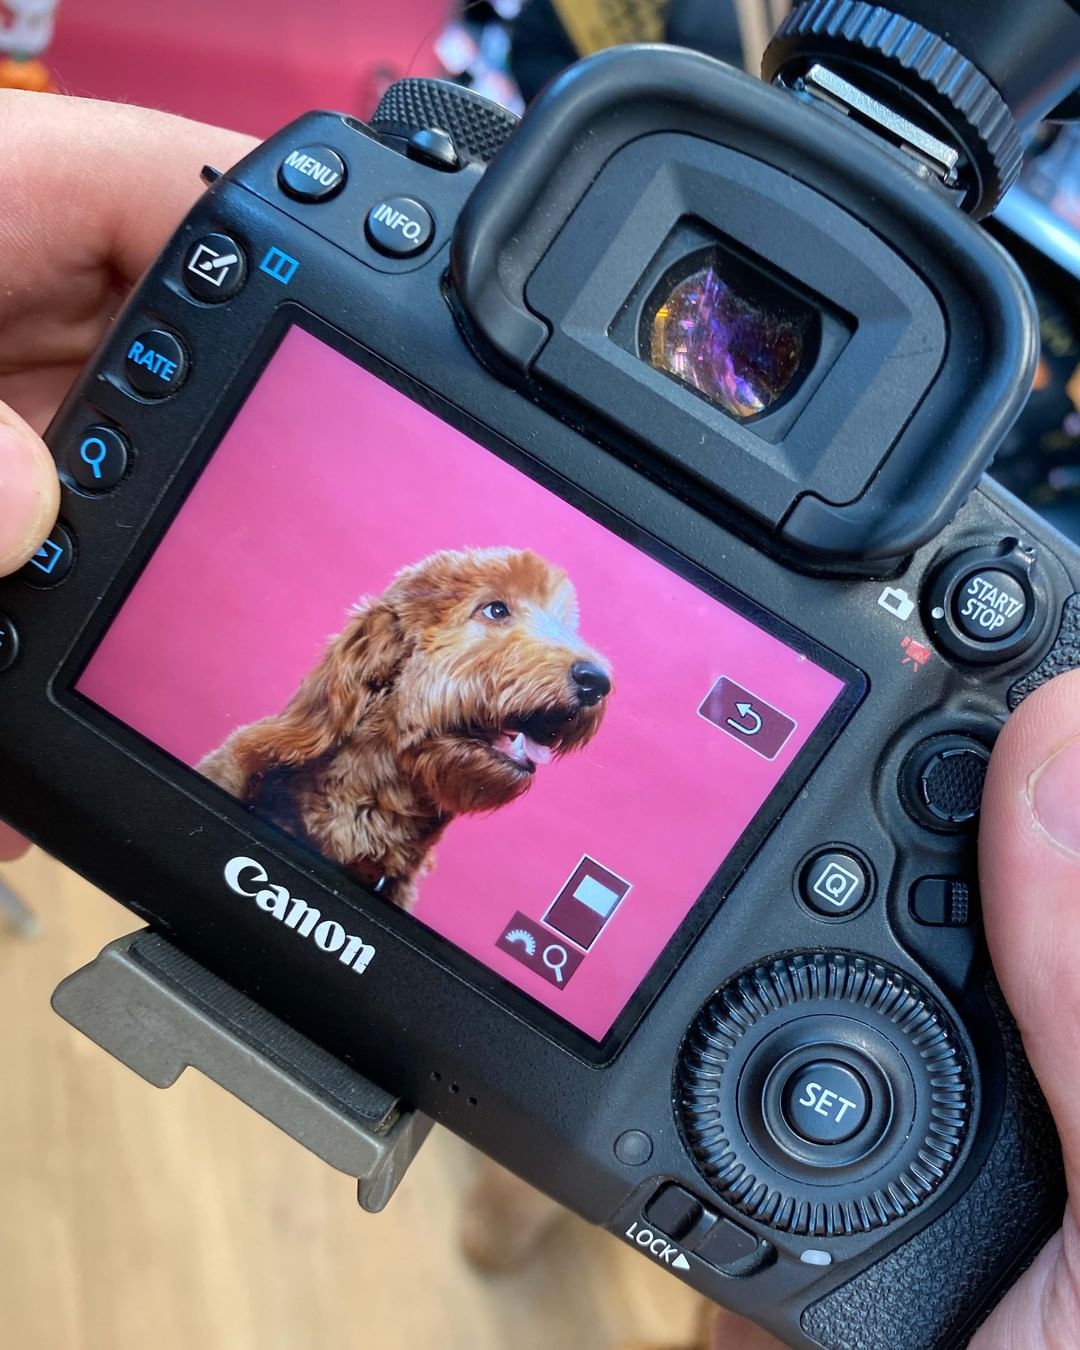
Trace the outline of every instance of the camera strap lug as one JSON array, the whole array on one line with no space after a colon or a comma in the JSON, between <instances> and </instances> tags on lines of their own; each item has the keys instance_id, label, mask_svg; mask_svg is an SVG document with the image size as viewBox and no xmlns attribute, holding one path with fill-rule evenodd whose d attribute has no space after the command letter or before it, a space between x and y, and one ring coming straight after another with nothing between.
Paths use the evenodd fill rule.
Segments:
<instances>
[{"instance_id":1,"label":"camera strap lug","mask_svg":"<svg viewBox=\"0 0 1080 1350\"><path fill-rule=\"evenodd\" d=\"M265 1117L329 1165L357 1179L359 1205L375 1213L388 1203L433 1123L280 1020L148 928L112 941L95 959L63 980L52 995L55 1012L154 1086L170 1087L190 1065Z\"/></svg>"}]
</instances>

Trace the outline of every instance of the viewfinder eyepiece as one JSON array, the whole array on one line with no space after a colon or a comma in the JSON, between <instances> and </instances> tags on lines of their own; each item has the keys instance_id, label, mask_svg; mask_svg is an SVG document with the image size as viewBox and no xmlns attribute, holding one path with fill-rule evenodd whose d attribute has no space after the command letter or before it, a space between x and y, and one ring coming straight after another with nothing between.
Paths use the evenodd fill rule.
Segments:
<instances>
[{"instance_id":1,"label":"viewfinder eyepiece","mask_svg":"<svg viewBox=\"0 0 1080 1350\"><path fill-rule=\"evenodd\" d=\"M799 386L801 374L811 365L818 346L819 317L812 307L732 255L713 249L687 257L665 274L645 308L640 354L656 369L681 382L733 416L743 421L766 411Z\"/></svg>"}]
</instances>

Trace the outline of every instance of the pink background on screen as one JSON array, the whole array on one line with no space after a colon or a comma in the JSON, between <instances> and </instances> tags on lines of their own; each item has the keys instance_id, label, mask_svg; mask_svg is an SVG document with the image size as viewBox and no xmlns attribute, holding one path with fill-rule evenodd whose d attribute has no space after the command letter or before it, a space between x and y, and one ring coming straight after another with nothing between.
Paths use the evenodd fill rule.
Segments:
<instances>
[{"instance_id":1,"label":"pink background on screen","mask_svg":"<svg viewBox=\"0 0 1080 1350\"><path fill-rule=\"evenodd\" d=\"M842 682L656 563L305 332L294 328L274 356L78 683L81 692L176 757L192 765L241 724L281 710L357 598L382 591L398 569L442 548L526 546L567 570L579 594L582 635L609 658L617 682L603 725L586 748L540 769L524 798L487 816L457 818L438 847L436 870L422 881L415 916L597 1040L603 1038L693 903L841 690ZM516 909L538 921L584 853L632 883L632 889L564 989L556 989L494 946ZM705 694L722 673L796 720L798 727L774 762L765 760L696 714Z\"/></svg>"}]
</instances>

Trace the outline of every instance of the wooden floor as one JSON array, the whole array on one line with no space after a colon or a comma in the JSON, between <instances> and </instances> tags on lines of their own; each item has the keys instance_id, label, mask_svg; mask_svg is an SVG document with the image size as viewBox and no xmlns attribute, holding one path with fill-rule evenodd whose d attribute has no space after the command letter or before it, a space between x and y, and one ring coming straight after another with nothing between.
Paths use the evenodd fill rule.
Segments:
<instances>
[{"instance_id":1,"label":"wooden floor","mask_svg":"<svg viewBox=\"0 0 1080 1350\"><path fill-rule=\"evenodd\" d=\"M0 873L31 902L40 920L40 935L27 939L0 931L0 1348L9 1350L354 1350L401 1345L444 1350L606 1350L631 1342L679 1339L690 1327L696 1302L684 1288L609 1237L570 1218L525 1273L493 1279L473 1274L458 1253L454 1229L472 1157L463 1145L440 1131L432 1136L385 1214L368 1217L355 1204L354 1186L211 1083L190 1071L169 1091L154 1090L67 1026L49 1009L49 993L61 977L93 957L105 942L137 926L129 914L37 852Z\"/></svg>"}]
</instances>

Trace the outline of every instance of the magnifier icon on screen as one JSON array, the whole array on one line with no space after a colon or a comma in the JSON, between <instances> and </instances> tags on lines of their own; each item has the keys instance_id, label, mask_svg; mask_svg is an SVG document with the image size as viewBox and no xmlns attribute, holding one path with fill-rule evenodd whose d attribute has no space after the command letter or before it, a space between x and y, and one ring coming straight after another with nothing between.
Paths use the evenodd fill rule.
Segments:
<instances>
[{"instance_id":1,"label":"magnifier icon on screen","mask_svg":"<svg viewBox=\"0 0 1080 1350\"><path fill-rule=\"evenodd\" d=\"M542 958L544 963L554 974L559 984L564 982L564 972L568 959L568 954L565 948L557 944L551 944L544 949Z\"/></svg>"},{"instance_id":2,"label":"magnifier icon on screen","mask_svg":"<svg viewBox=\"0 0 1080 1350\"><path fill-rule=\"evenodd\" d=\"M109 449L106 443L99 437L87 437L82 443L79 451L80 457L92 470L94 478L100 480L102 476L102 465L108 454Z\"/></svg>"}]
</instances>

